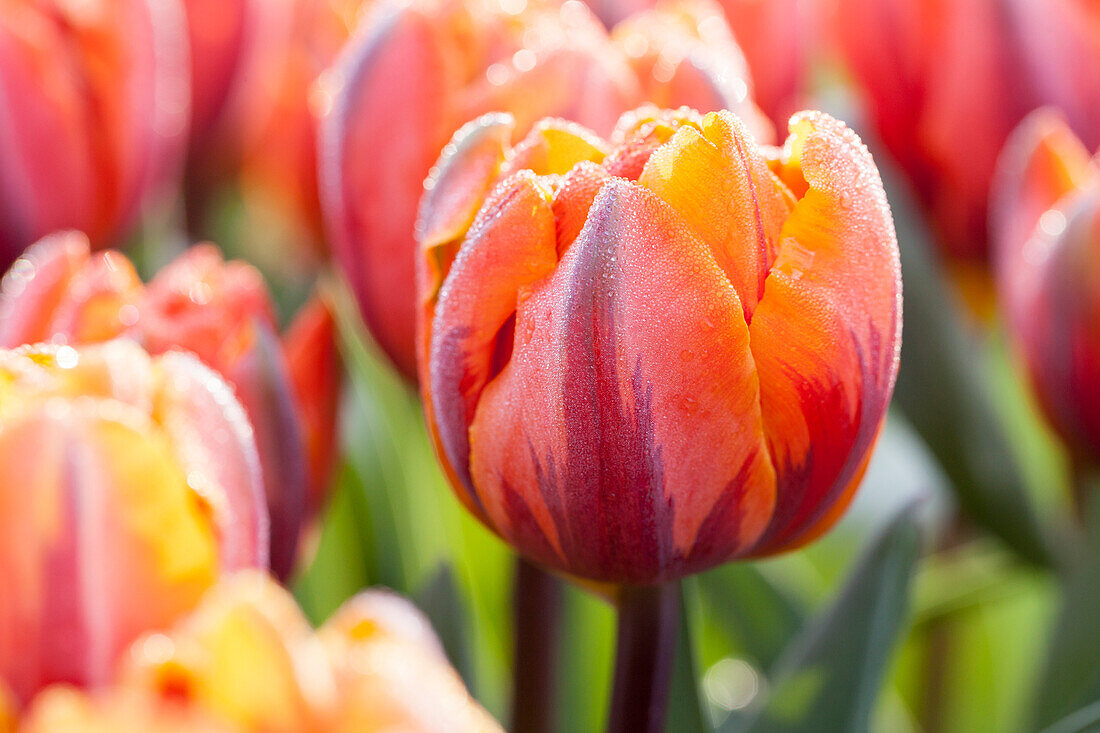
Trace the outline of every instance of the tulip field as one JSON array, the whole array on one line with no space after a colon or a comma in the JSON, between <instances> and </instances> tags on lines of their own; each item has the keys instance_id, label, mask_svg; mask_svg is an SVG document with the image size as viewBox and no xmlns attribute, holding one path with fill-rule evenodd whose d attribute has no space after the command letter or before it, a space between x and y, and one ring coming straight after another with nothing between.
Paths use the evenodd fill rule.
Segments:
<instances>
[{"instance_id":1,"label":"tulip field","mask_svg":"<svg viewBox=\"0 0 1100 733\"><path fill-rule=\"evenodd\" d=\"M1100 727L1100 5L1094 0L0 0L0 733L773 733L1087 733Z\"/></svg>"}]
</instances>

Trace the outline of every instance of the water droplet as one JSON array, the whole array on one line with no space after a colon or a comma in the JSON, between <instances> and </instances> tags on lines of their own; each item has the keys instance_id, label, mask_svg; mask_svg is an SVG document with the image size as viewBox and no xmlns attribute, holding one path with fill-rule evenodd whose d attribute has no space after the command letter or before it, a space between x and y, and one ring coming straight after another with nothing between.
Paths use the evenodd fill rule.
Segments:
<instances>
[{"instance_id":1,"label":"water droplet","mask_svg":"<svg viewBox=\"0 0 1100 733\"><path fill-rule=\"evenodd\" d=\"M1039 228L1046 234L1052 237L1056 237L1062 234L1066 230L1067 222L1065 215L1060 211L1056 209L1051 209L1044 212L1039 219Z\"/></svg>"},{"instance_id":2,"label":"water droplet","mask_svg":"<svg viewBox=\"0 0 1100 733\"><path fill-rule=\"evenodd\" d=\"M695 355L692 351L684 349L686 350L681 351L680 357L682 361L686 362L694 359Z\"/></svg>"},{"instance_id":3,"label":"water droplet","mask_svg":"<svg viewBox=\"0 0 1100 733\"><path fill-rule=\"evenodd\" d=\"M57 350L55 358L57 366L62 369L70 369L76 367L79 362L79 354L72 346L62 346Z\"/></svg>"}]
</instances>

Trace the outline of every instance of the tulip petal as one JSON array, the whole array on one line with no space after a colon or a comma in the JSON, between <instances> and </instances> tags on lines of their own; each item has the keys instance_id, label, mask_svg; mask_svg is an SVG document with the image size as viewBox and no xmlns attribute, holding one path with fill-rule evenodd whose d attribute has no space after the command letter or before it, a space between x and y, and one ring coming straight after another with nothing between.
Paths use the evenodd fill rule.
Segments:
<instances>
[{"instance_id":1,"label":"tulip petal","mask_svg":"<svg viewBox=\"0 0 1100 733\"><path fill-rule=\"evenodd\" d=\"M223 379L190 354L171 352L159 358L160 387L153 413L167 433L177 455L187 471L189 485L208 500L220 533L222 567L227 571L268 564L270 530L264 495L263 476L251 426L246 414Z\"/></svg>"},{"instance_id":2,"label":"tulip petal","mask_svg":"<svg viewBox=\"0 0 1100 733\"><path fill-rule=\"evenodd\" d=\"M775 482L763 438L756 373L739 299L709 252L671 208L646 189L621 179L610 179L597 196L586 225L553 274L520 294L512 359L483 393L470 432L473 476L495 528L540 562L589 578L619 582L648 582L702 569L737 554L756 540L773 508Z\"/></svg>"},{"instance_id":3,"label":"tulip petal","mask_svg":"<svg viewBox=\"0 0 1100 733\"><path fill-rule=\"evenodd\" d=\"M414 226L424 181L453 128L452 102L454 74L448 71L448 59L438 43L432 21L413 6L377 7L375 16L366 24L367 40L350 43L330 73L334 85L344 85L353 92L341 95L320 126L321 195L334 251L354 289L365 320L375 338L406 375L415 375L415 298L393 297L393 288L411 287L415 280Z\"/></svg>"},{"instance_id":4,"label":"tulip petal","mask_svg":"<svg viewBox=\"0 0 1100 733\"><path fill-rule=\"evenodd\" d=\"M0 281L0 348L14 348L23 344L47 341L51 337L50 326L56 306L65 298L70 281L90 258L90 246L86 236L77 232L65 232L47 236L26 250Z\"/></svg>"},{"instance_id":5,"label":"tulip petal","mask_svg":"<svg viewBox=\"0 0 1100 733\"><path fill-rule=\"evenodd\" d=\"M583 161L602 162L607 152L605 143L596 135L582 126L562 119L550 118L540 121L512 150L509 160L502 170L502 177L526 168L538 175L565 175L577 164Z\"/></svg>"},{"instance_id":6,"label":"tulip petal","mask_svg":"<svg viewBox=\"0 0 1100 733\"><path fill-rule=\"evenodd\" d=\"M307 505L308 516L316 516L324 506L336 458L336 427L342 372L336 339L336 325L332 312L324 298L315 295L299 312L283 337L283 345L291 382L305 434L310 467L310 487Z\"/></svg>"},{"instance_id":7,"label":"tulip petal","mask_svg":"<svg viewBox=\"0 0 1100 733\"><path fill-rule=\"evenodd\" d=\"M441 445L451 466L455 468L465 490L464 500L480 514L483 500L470 481L468 431L482 390L492 376L502 331L516 312L518 291L550 273L557 263L555 221L550 202L551 192L529 171L522 171L499 185L482 208L469 233L440 292L431 329L430 385L427 398Z\"/></svg>"},{"instance_id":8,"label":"tulip petal","mask_svg":"<svg viewBox=\"0 0 1100 733\"><path fill-rule=\"evenodd\" d=\"M901 310L898 249L892 221L879 176L865 147L845 125L822 113L803 113L792 118L789 148L809 187L783 228L779 253L765 283L764 294L751 321L752 350L759 369L762 403L769 448L779 477L777 511L754 554L768 554L799 543L822 516L851 491L883 419L897 371Z\"/></svg>"},{"instance_id":9,"label":"tulip petal","mask_svg":"<svg viewBox=\"0 0 1100 733\"><path fill-rule=\"evenodd\" d=\"M270 528L270 567L274 575L281 580L287 579L295 567L299 535L305 518L308 487L306 444L291 387L287 364L275 334L267 324L252 320L241 328L233 348L238 353L219 362L224 364L222 375L231 383L252 427L261 467Z\"/></svg>"},{"instance_id":10,"label":"tulip petal","mask_svg":"<svg viewBox=\"0 0 1100 733\"><path fill-rule=\"evenodd\" d=\"M1036 266L1040 258L1036 250L1066 227L1065 213L1058 210L1064 199L1100 177L1100 171L1090 159L1088 151L1055 110L1043 109L1030 115L1010 137L1000 158L991 199L991 226L994 236L998 283L1007 310L1011 328L1016 331L1027 330L1036 288L1040 287L1041 268Z\"/></svg>"},{"instance_id":11,"label":"tulip petal","mask_svg":"<svg viewBox=\"0 0 1100 733\"><path fill-rule=\"evenodd\" d=\"M763 293L766 276L775 258L781 230L789 212L784 187L775 179L744 124L729 112L707 114L699 130L692 126L682 126L669 142L654 150L638 181L674 207L708 246L740 297L748 322Z\"/></svg>"}]
</instances>

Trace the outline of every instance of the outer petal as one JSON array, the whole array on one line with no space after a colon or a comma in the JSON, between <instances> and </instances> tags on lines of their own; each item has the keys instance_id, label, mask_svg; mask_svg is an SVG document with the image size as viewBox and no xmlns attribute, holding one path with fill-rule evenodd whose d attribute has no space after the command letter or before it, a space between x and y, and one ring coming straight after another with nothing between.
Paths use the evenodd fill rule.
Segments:
<instances>
[{"instance_id":1,"label":"outer petal","mask_svg":"<svg viewBox=\"0 0 1100 733\"><path fill-rule=\"evenodd\" d=\"M708 114L699 130L692 126L681 127L669 142L654 151L638 181L674 207L692 227L697 236L709 246L716 260L739 295L748 322L764 292L765 278L776 256L780 234L789 213L788 193L772 174L745 126L731 113Z\"/></svg>"},{"instance_id":2,"label":"outer petal","mask_svg":"<svg viewBox=\"0 0 1100 733\"><path fill-rule=\"evenodd\" d=\"M510 339L507 327L515 314L519 289L548 275L557 263L554 216L550 204L550 191L529 171L523 171L501 183L487 200L469 233L440 292L432 324L428 387L424 399L429 402L444 457L456 473L466 494L460 497L480 516L484 516L484 495L470 478L469 428L483 388L500 368L494 362L507 357Z\"/></svg>"},{"instance_id":3,"label":"outer petal","mask_svg":"<svg viewBox=\"0 0 1100 733\"><path fill-rule=\"evenodd\" d=\"M521 289L512 359L482 394L470 432L473 477L496 529L537 561L586 577L615 582L650 582L704 569L739 553L755 542L773 508L775 481L764 444L756 375L739 300L705 245L693 236L676 213L649 191L621 179L611 179L596 198L585 227L551 278Z\"/></svg>"},{"instance_id":4,"label":"outer petal","mask_svg":"<svg viewBox=\"0 0 1100 733\"><path fill-rule=\"evenodd\" d=\"M29 343L60 340L76 343L103 341L119 336L133 325L138 315L136 306L142 290L142 284L133 266L125 256L113 251L91 255L87 237L79 233L67 232L46 237L31 248L13 265L0 284L0 346L10 348Z\"/></svg>"},{"instance_id":5,"label":"outer petal","mask_svg":"<svg viewBox=\"0 0 1100 733\"><path fill-rule=\"evenodd\" d=\"M991 200L991 226L993 230L999 288L1007 308L1011 327L1018 330L1029 318L1039 273L1033 243L1036 237L1045 241L1065 228L1065 214L1058 209L1063 199L1093 181L1100 180L1100 171L1090 159L1089 154L1058 113L1052 110L1040 110L1028 117L1008 140L999 162Z\"/></svg>"},{"instance_id":6,"label":"outer petal","mask_svg":"<svg viewBox=\"0 0 1100 733\"><path fill-rule=\"evenodd\" d=\"M283 347L300 420L304 430L310 470L310 486L307 501L307 514L312 517L319 513L326 499L336 456L336 424L340 389L343 375L336 340L336 327L332 312L323 297L316 295L298 312L283 338Z\"/></svg>"},{"instance_id":7,"label":"outer petal","mask_svg":"<svg viewBox=\"0 0 1100 733\"><path fill-rule=\"evenodd\" d=\"M1100 175L1088 186L1062 200L1047 227L1040 226L1026 245L1021 262L1014 264L1019 276L1007 296L1014 315L1012 335L1023 352L1040 401L1055 427L1079 455L1091 458L1100 455L1100 389L1096 377L1100 370Z\"/></svg>"},{"instance_id":8,"label":"outer petal","mask_svg":"<svg viewBox=\"0 0 1100 733\"><path fill-rule=\"evenodd\" d=\"M27 250L13 265L0 282L0 348L14 348L23 344L49 340L51 322L58 304L66 297L68 287L72 279L88 262L90 249L86 235L76 232L65 232L46 237Z\"/></svg>"},{"instance_id":9,"label":"outer petal","mask_svg":"<svg viewBox=\"0 0 1100 733\"><path fill-rule=\"evenodd\" d=\"M189 354L171 352L158 360L160 383L154 406L154 415L164 428L187 474L189 486L207 501L219 532L222 567L228 571L249 567L267 567L269 555L269 519L266 508L261 467L251 426L245 412L221 377Z\"/></svg>"},{"instance_id":10,"label":"outer petal","mask_svg":"<svg viewBox=\"0 0 1100 733\"><path fill-rule=\"evenodd\" d=\"M328 114L321 121L319 145L322 201L335 254L355 291L364 319L381 346L406 376L415 376L415 309L414 305L415 263L414 225L423 182L451 132L460 120L453 109L454 69L437 41L431 21L413 6L380 5L364 24L365 31L350 42L332 70L327 84L340 90Z\"/></svg>"},{"instance_id":11,"label":"outer petal","mask_svg":"<svg viewBox=\"0 0 1100 733\"><path fill-rule=\"evenodd\" d=\"M780 250L751 323L752 351L759 369L762 406L769 447L778 477L777 511L754 553L769 554L799 543L821 517L832 512L839 499L850 496L849 485L857 479L883 419L896 378L901 322L900 266L895 233L882 185L870 156L858 138L841 123L821 113L803 113L792 119L791 160L799 163L808 187L783 228Z\"/></svg>"},{"instance_id":12,"label":"outer petal","mask_svg":"<svg viewBox=\"0 0 1100 733\"><path fill-rule=\"evenodd\" d=\"M264 324L253 320L243 325L230 347L234 354L222 359L222 375L231 383L252 427L261 467L264 494L270 521L270 568L277 578L286 580L295 568L299 535L306 518L309 487L306 445L296 399L292 391L288 366L276 335Z\"/></svg>"}]
</instances>

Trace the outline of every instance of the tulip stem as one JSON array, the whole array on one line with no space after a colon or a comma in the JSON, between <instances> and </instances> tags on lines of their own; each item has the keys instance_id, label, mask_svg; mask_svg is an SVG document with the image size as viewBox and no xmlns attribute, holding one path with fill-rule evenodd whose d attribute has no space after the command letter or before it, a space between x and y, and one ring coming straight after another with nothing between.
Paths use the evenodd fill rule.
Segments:
<instances>
[{"instance_id":1,"label":"tulip stem","mask_svg":"<svg viewBox=\"0 0 1100 733\"><path fill-rule=\"evenodd\" d=\"M563 593L562 582L538 566L521 558L517 561L514 584L515 639L513 669L513 702L511 730L515 733L549 733L555 729L554 713L556 709L555 691Z\"/></svg>"},{"instance_id":2,"label":"tulip stem","mask_svg":"<svg viewBox=\"0 0 1100 733\"><path fill-rule=\"evenodd\" d=\"M619 597L616 663L608 727L609 733L658 733L663 732L678 633L681 605L679 580L661 585L640 587L624 586Z\"/></svg>"}]
</instances>

